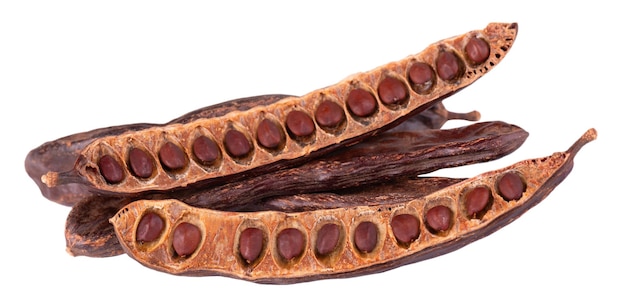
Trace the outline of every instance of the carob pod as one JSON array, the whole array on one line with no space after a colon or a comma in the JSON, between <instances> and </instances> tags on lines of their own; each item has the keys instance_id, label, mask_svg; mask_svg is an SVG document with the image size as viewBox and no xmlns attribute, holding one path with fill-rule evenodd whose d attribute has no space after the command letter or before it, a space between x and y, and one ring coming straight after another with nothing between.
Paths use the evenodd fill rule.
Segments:
<instances>
[{"instance_id":1,"label":"carob pod","mask_svg":"<svg viewBox=\"0 0 626 307\"><path fill-rule=\"evenodd\" d=\"M322 159L314 160L300 166L257 176L203 190L188 189L162 194L157 193L144 195L140 198L117 197L112 199L105 197L95 197L73 207L66 221L66 239L68 252L73 255L82 255L100 257L116 255L122 252L114 237L112 225L108 224L108 220L112 215L111 211L118 209L134 200L176 198L190 205L228 211L250 211L263 210L257 202L269 197L317 192L338 191L342 189L355 188L400 180L444 168L464 165L497 159L519 148L528 136L527 132L517 126L500 122L484 122L454 129L409 131L388 131L351 147L328 154ZM383 196L370 195L378 198Z\"/></svg>"},{"instance_id":2,"label":"carob pod","mask_svg":"<svg viewBox=\"0 0 626 307\"><path fill-rule=\"evenodd\" d=\"M406 264L438 256L455 250L496 231L514 220L546 197L571 172L575 155L587 143L596 138L596 130L590 129L565 152L559 152L546 157L522 161L505 168L485 173L411 201L388 204L289 213L273 211L251 212L228 212L192 207L176 200L141 200L130 204L120 210L111 220L118 238L127 254L145 266L164 272L179 275L223 275L261 283L292 283L323 279L355 276L388 270ZM161 220L161 226L150 230L154 233L152 241L137 240L138 227L147 216ZM182 234L189 230L194 234L189 241Z\"/></svg>"},{"instance_id":3,"label":"carob pod","mask_svg":"<svg viewBox=\"0 0 626 307\"><path fill-rule=\"evenodd\" d=\"M214 184L241 179L244 173L255 175L273 171L357 142L362 139L390 128L409 116L416 114L479 79L501 61L511 48L517 33L517 23L492 23L483 30L473 31L432 44L422 52L364 73L356 74L334 85L311 92L303 96L286 98L266 106L259 106L244 111L230 112L222 116L198 119L187 123L155 127L97 139L83 149L74 168L67 172L49 172L40 179L49 186L75 182L110 195L156 190L165 191L198 183ZM168 145L170 154L160 154L163 147ZM203 148L205 155L199 153L198 148Z\"/></svg>"},{"instance_id":4,"label":"carob pod","mask_svg":"<svg viewBox=\"0 0 626 307\"><path fill-rule=\"evenodd\" d=\"M47 142L30 151L25 160L25 169L27 173L39 187L43 196L52 201L60 204L72 206L96 195L93 190L81 183L74 183L70 182L48 187L40 178L50 172L67 172L73 169L80 154L87 145L100 138L119 135L133 131L139 131L149 128L166 126L172 124L184 124L198 119L222 116L230 112L247 110L256 106L264 106L291 96L279 94L266 95L241 98L224 102L195 110L164 124L155 124L141 123L101 128L74 134ZM446 118L438 118L442 116L454 118L458 117L455 112L448 113L445 109L440 111L440 104L435 109L426 114L433 117L420 119L427 121L426 125L441 121L445 122ZM468 113L466 117L471 117L472 113Z\"/></svg>"}]
</instances>

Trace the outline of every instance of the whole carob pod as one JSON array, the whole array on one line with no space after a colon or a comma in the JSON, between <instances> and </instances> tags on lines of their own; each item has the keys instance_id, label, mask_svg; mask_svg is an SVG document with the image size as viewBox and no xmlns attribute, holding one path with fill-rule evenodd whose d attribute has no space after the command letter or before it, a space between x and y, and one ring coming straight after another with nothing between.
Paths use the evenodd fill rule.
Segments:
<instances>
[{"instance_id":1,"label":"whole carob pod","mask_svg":"<svg viewBox=\"0 0 626 307\"><path fill-rule=\"evenodd\" d=\"M434 170L497 159L519 148L529 134L521 128L502 122L486 122L453 129L440 129L448 119L479 120L478 112L462 114L446 111L441 101L482 77L506 56L517 36L517 23L491 23L485 28L434 43L421 52L301 96L269 95L238 99L193 111L165 124L138 124L104 128L69 136L44 144L30 152L26 159L26 170L49 200L73 207L66 222L67 249L70 254L100 257L126 253L145 266L176 275L222 275L262 283L290 283L374 273L444 254L481 238L506 225L540 202L570 173L574 157L583 145L597 137L592 128L568 150L543 158L524 161L468 179L421 176Z\"/></svg>"}]
</instances>

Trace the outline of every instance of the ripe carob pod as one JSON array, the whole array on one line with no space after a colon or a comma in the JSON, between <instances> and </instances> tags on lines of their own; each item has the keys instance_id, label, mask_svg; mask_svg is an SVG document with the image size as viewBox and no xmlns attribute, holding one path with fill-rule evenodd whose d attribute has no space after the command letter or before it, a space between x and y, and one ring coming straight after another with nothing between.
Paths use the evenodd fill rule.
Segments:
<instances>
[{"instance_id":1,"label":"ripe carob pod","mask_svg":"<svg viewBox=\"0 0 626 307\"><path fill-rule=\"evenodd\" d=\"M286 98L271 104L242 111L230 112L222 116L199 119L186 123L155 127L97 139L83 149L73 169L67 172L49 172L40 179L49 187L67 183L79 183L106 194L133 193L152 190L169 190L202 182L209 184L242 178L244 173L256 175L293 165L358 141L392 127L409 116L420 112L479 79L501 61L511 48L517 33L517 24L494 23L481 30L477 30L432 44L422 52L364 73L356 74L334 85L311 92L303 96Z\"/></svg>"},{"instance_id":2,"label":"ripe carob pod","mask_svg":"<svg viewBox=\"0 0 626 307\"><path fill-rule=\"evenodd\" d=\"M82 255L100 257L116 255L122 252L115 238L112 225L108 224L108 219L123 206L137 199L153 199L176 198L190 205L226 211L253 211L264 210L260 200L271 197L318 192L326 192L366 186L374 191L372 185L403 180L440 169L494 160L510 153L520 147L528 136L527 132L517 126L501 122L483 122L464 127L449 129L427 129L415 131L390 131L371 137L359 144L327 154L323 159L314 160L294 168L281 170L202 190L189 189L166 193L153 193L137 198L119 198L95 197L74 206L66 221L66 238L68 250L72 255ZM385 196L368 194L375 199Z\"/></svg>"},{"instance_id":3,"label":"ripe carob pod","mask_svg":"<svg viewBox=\"0 0 626 307\"><path fill-rule=\"evenodd\" d=\"M438 256L455 250L500 229L543 200L571 172L575 155L587 143L596 138L596 130L590 129L565 152L559 152L546 157L519 162L508 167L476 176L414 200L395 203L288 213L275 211L249 212L228 212L192 207L177 200L141 200L130 204L120 210L111 220L118 238L127 254L145 266L167 273L185 275L223 275L261 283L290 283L332 278L356 276L388 270L406 264Z\"/></svg>"}]
</instances>

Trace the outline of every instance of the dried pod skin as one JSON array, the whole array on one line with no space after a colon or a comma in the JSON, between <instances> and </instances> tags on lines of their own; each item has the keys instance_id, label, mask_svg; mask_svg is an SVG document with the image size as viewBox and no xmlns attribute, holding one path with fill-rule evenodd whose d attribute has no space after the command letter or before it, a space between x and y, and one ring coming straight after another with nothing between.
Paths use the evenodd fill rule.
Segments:
<instances>
[{"instance_id":1,"label":"dried pod skin","mask_svg":"<svg viewBox=\"0 0 626 307\"><path fill-rule=\"evenodd\" d=\"M127 254L144 265L167 273L186 275L223 275L263 283L289 283L329 278L355 276L387 270L405 264L430 258L456 250L497 230L511 222L545 198L571 172L574 157L583 146L596 138L596 130L590 129L565 152L559 152L546 157L522 161L505 168L479 175L422 197L405 202L375 206L356 206L348 208L327 209L290 213L270 211L232 213L192 207L176 200L138 201L130 204L118 212L111 220L118 238ZM241 221L254 220L270 229L269 238L275 238L283 228L274 227L288 220L297 225L305 241L312 236L318 222L330 218L341 222L348 229L357 229L361 224L373 225L378 231L375 249L370 253L364 253L360 248L367 249L373 240L367 239L365 246L355 245L356 238L351 235L334 264L329 267L320 262L312 246L306 244L303 253L292 266L285 267L273 260L277 257L265 257L252 269L230 261L222 255L235 255L239 253L231 242ZM461 212L464 206L463 193L473 186L485 186L495 192L501 175L513 172L525 180L526 190L519 200L508 200L496 195L490 210L479 220L469 218L462 214L455 214L445 236L424 232L409 246L398 244L393 233L385 231L395 212L413 211L418 218L425 216L430 204L447 203L453 199L451 211ZM206 230L201 245L193 256L185 259L184 265L161 251L169 248L166 243L149 252L138 248L134 237L136 220L146 211L156 207L168 213L169 225L185 222L188 216L193 216ZM274 249L268 249L265 253L276 253ZM166 229L164 233L170 233L173 229Z\"/></svg>"},{"instance_id":2,"label":"dried pod skin","mask_svg":"<svg viewBox=\"0 0 626 307\"><path fill-rule=\"evenodd\" d=\"M396 62L392 62L369 71L353 75L336 84L313 91L300 97L288 97L270 104L210 118L200 118L193 121L152 127L119 135L106 136L95 139L81 151L78 160L73 169L62 173L50 172L43 176L43 182L50 187L70 181L83 184L102 194L119 195L123 193L131 194L154 190L165 191L198 183L219 184L222 177L250 174L260 174L295 165L356 142L390 128L399 122L428 108L445 97L457 92L482 77L503 59L510 49L517 35L517 24L494 23L481 30L473 31L432 44L421 52ZM198 127L210 132L218 144L223 144L229 154L223 155L219 168L209 169L189 158L189 164L181 176L172 176L162 167L157 167L149 174L148 164L142 164L145 169L135 169L132 162L129 169L125 169L127 179L115 184L109 183L99 170L97 162L104 153L124 157L136 143L145 145L147 156L156 157L159 149L153 140L164 137L178 144L191 144ZM330 99L344 111L343 128L339 130L316 129L312 136L313 141L303 143L284 136L286 117L295 109L299 109L313 119L325 118L317 124L321 127L334 122L342 115L338 112L332 112L326 116L320 116L319 103ZM426 63L442 82L432 82L421 80L407 81L409 70L417 62ZM474 63L484 50L480 48L468 48L480 50L477 55L473 52L469 53L469 59L464 56L468 44L474 45L474 37L488 45L488 57L481 66ZM420 82L420 87L430 83L428 91L416 90L410 83ZM264 114L272 117L272 125L264 120ZM243 135L232 136L232 130ZM187 147L184 152L192 152Z\"/></svg>"}]
</instances>

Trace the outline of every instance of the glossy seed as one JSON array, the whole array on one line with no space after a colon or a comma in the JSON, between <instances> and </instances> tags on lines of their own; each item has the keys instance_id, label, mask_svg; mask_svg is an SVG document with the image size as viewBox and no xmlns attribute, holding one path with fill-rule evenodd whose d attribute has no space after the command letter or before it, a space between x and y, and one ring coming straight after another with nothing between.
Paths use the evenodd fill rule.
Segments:
<instances>
[{"instance_id":1,"label":"glossy seed","mask_svg":"<svg viewBox=\"0 0 626 307\"><path fill-rule=\"evenodd\" d=\"M250 152L252 148L250 143L246 136L242 132L235 130L229 130L225 135L224 141L224 145L227 151L231 156L236 157L241 157L245 156Z\"/></svg>"},{"instance_id":2,"label":"glossy seed","mask_svg":"<svg viewBox=\"0 0 626 307\"><path fill-rule=\"evenodd\" d=\"M436 66L437 68L437 73L441 79L448 81L454 80L458 77L460 73L460 69L459 62L455 54L451 52L441 52L438 57Z\"/></svg>"},{"instance_id":3,"label":"glossy seed","mask_svg":"<svg viewBox=\"0 0 626 307\"><path fill-rule=\"evenodd\" d=\"M298 137L303 137L311 135L315 130L315 125L312 119L305 112L294 110L287 115L286 124L287 127L292 134Z\"/></svg>"},{"instance_id":4,"label":"glossy seed","mask_svg":"<svg viewBox=\"0 0 626 307\"><path fill-rule=\"evenodd\" d=\"M257 128L257 141L264 147L273 149L279 146L283 140L283 135L281 130L275 123L268 119L263 119L259 124Z\"/></svg>"},{"instance_id":5,"label":"glossy seed","mask_svg":"<svg viewBox=\"0 0 626 307\"><path fill-rule=\"evenodd\" d=\"M349 94L347 100L347 104L351 112L355 115L360 117L364 117L372 115L376 110L377 105L375 97L369 92L363 89L353 89Z\"/></svg>"},{"instance_id":6,"label":"glossy seed","mask_svg":"<svg viewBox=\"0 0 626 307\"><path fill-rule=\"evenodd\" d=\"M491 200L491 192L489 188L482 186L480 186L473 189L466 194L464 202L465 207L466 211L468 217L472 218L476 218L488 205Z\"/></svg>"},{"instance_id":7,"label":"glossy seed","mask_svg":"<svg viewBox=\"0 0 626 307\"><path fill-rule=\"evenodd\" d=\"M489 44L485 41L481 39L476 37L472 37L468 42L465 48L465 52L470 61L474 64L480 64L486 61L490 54L490 48Z\"/></svg>"},{"instance_id":8,"label":"glossy seed","mask_svg":"<svg viewBox=\"0 0 626 307\"><path fill-rule=\"evenodd\" d=\"M173 247L177 255L181 257L186 257L194 253L198 247L200 243L201 239L201 232L199 228L191 223L183 222L176 227L173 234Z\"/></svg>"},{"instance_id":9,"label":"glossy seed","mask_svg":"<svg viewBox=\"0 0 626 307\"><path fill-rule=\"evenodd\" d=\"M345 115L343 110L337 103L327 100L321 102L316 110L315 115L315 119L319 126L329 128L335 127L341 124L345 119Z\"/></svg>"},{"instance_id":10,"label":"glossy seed","mask_svg":"<svg viewBox=\"0 0 626 307\"><path fill-rule=\"evenodd\" d=\"M121 182L124 178L124 172L121 165L116 159L109 155L104 155L99 159L98 164L99 169L101 174L109 184L115 184Z\"/></svg>"},{"instance_id":11,"label":"glossy seed","mask_svg":"<svg viewBox=\"0 0 626 307\"><path fill-rule=\"evenodd\" d=\"M374 223L367 221L361 223L356 227L354 235L354 242L358 250L363 253L368 253L373 251L377 244L378 240L378 229Z\"/></svg>"},{"instance_id":12,"label":"glossy seed","mask_svg":"<svg viewBox=\"0 0 626 307\"><path fill-rule=\"evenodd\" d=\"M340 229L337 224L329 223L321 227L318 232L316 241L315 246L317 254L324 256L329 254L335 250L339 242L340 233Z\"/></svg>"},{"instance_id":13,"label":"glossy seed","mask_svg":"<svg viewBox=\"0 0 626 307\"><path fill-rule=\"evenodd\" d=\"M138 148L132 148L129 153L129 163L132 171L135 176L142 178L147 178L153 175L154 169L154 164L152 158L144 151Z\"/></svg>"},{"instance_id":14,"label":"glossy seed","mask_svg":"<svg viewBox=\"0 0 626 307\"><path fill-rule=\"evenodd\" d=\"M298 229L292 228L288 228L283 230L278 234L277 239L277 245L278 251L282 258L286 260L290 260L295 258L299 256L303 253L304 249L304 236Z\"/></svg>"},{"instance_id":15,"label":"glossy seed","mask_svg":"<svg viewBox=\"0 0 626 307\"><path fill-rule=\"evenodd\" d=\"M181 148L171 142L167 142L160 148L159 153L159 159L166 169L173 170L178 170L184 168L187 164L187 159L185 154Z\"/></svg>"},{"instance_id":16,"label":"glossy seed","mask_svg":"<svg viewBox=\"0 0 626 307\"><path fill-rule=\"evenodd\" d=\"M245 259L249 264L257 260L263 248L263 233L261 229L255 228L248 228L241 232L239 239L239 251L243 259Z\"/></svg>"},{"instance_id":17,"label":"glossy seed","mask_svg":"<svg viewBox=\"0 0 626 307\"><path fill-rule=\"evenodd\" d=\"M526 187L524 183L519 175L513 172L508 172L502 176L499 180L497 184L498 189L498 193L507 201L515 200L519 200L524 192Z\"/></svg>"},{"instance_id":18,"label":"glossy seed","mask_svg":"<svg viewBox=\"0 0 626 307\"><path fill-rule=\"evenodd\" d=\"M429 91L432 87L434 78L434 74L431 68L427 63L417 62L412 65L409 70L409 80L415 90L419 93L424 93Z\"/></svg>"},{"instance_id":19,"label":"glossy seed","mask_svg":"<svg viewBox=\"0 0 626 307\"><path fill-rule=\"evenodd\" d=\"M442 232L450 229L452 220L452 211L448 207L441 205L430 208L426 214L426 221L427 225L432 231L437 232Z\"/></svg>"},{"instance_id":20,"label":"glossy seed","mask_svg":"<svg viewBox=\"0 0 626 307\"><path fill-rule=\"evenodd\" d=\"M408 94L403 82L395 78L391 77L387 77L380 82L378 89L378 93L380 98L383 103L388 104L394 104L402 101L406 99Z\"/></svg>"},{"instance_id":21,"label":"glossy seed","mask_svg":"<svg viewBox=\"0 0 626 307\"><path fill-rule=\"evenodd\" d=\"M394 216L391 222L391 227L394 234L398 242L405 244L411 243L418 238L419 234L419 220L414 216L410 214L400 214L395 216Z\"/></svg>"},{"instance_id":22,"label":"glossy seed","mask_svg":"<svg viewBox=\"0 0 626 307\"><path fill-rule=\"evenodd\" d=\"M210 164L214 162L219 156L219 148L215 142L209 138L205 136L200 136L194 140L192 147L193 153L196 158L200 163L205 164Z\"/></svg>"},{"instance_id":23,"label":"glossy seed","mask_svg":"<svg viewBox=\"0 0 626 307\"><path fill-rule=\"evenodd\" d=\"M142 243L147 242L151 242L157 239L163 231L165 224L162 218L157 214L153 212L149 212L143 216L138 224L136 232L136 240Z\"/></svg>"}]
</instances>

